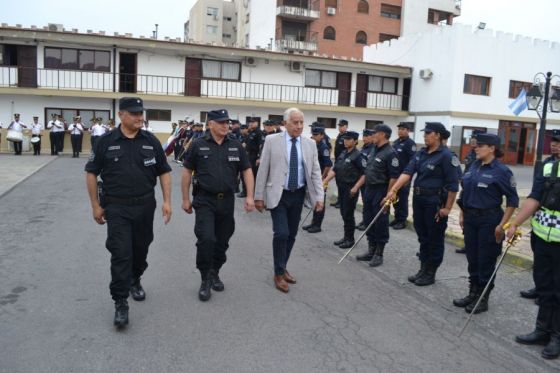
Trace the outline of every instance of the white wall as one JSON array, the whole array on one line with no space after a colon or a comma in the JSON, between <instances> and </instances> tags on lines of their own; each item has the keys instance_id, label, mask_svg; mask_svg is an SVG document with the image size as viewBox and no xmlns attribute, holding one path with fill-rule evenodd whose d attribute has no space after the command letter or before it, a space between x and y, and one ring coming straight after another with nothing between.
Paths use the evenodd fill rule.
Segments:
<instances>
[{"instance_id":1,"label":"white wall","mask_svg":"<svg viewBox=\"0 0 560 373\"><path fill-rule=\"evenodd\" d=\"M276 24L276 14L277 0L250 0L250 20L249 31L250 35L249 48L255 48L259 47L266 48L270 43L272 38L274 44ZM240 0L244 2L248 0Z\"/></svg>"},{"instance_id":2,"label":"white wall","mask_svg":"<svg viewBox=\"0 0 560 373\"><path fill-rule=\"evenodd\" d=\"M428 20L428 13L429 9L434 9L444 11L450 13L455 13L455 0L404 0L402 8L401 31L401 35L405 36L422 32L426 32L438 27L427 22Z\"/></svg>"}]
</instances>

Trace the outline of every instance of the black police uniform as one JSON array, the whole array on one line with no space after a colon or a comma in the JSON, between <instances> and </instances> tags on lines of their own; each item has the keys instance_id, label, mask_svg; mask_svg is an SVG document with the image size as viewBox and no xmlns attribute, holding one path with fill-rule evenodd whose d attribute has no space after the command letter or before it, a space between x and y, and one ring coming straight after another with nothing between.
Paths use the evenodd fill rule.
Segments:
<instances>
[{"instance_id":1,"label":"black police uniform","mask_svg":"<svg viewBox=\"0 0 560 373\"><path fill-rule=\"evenodd\" d=\"M366 163L369 155L375 147L373 143L369 143L371 144L365 144L363 145L361 150L360 151L362 155L362 158L366 160ZM361 230L361 231L365 230L366 227L364 221L365 223L365 213L366 215L365 209L362 209L362 219L360 223L358 224L357 229ZM360 187L360 192L362 199L362 203L364 206L365 202L365 191L366 187L365 184ZM364 136L368 136L371 130L364 130L363 135Z\"/></svg>"},{"instance_id":2,"label":"black police uniform","mask_svg":"<svg viewBox=\"0 0 560 373\"><path fill-rule=\"evenodd\" d=\"M325 169L334 166L330 157L330 150L324 141L320 141L317 145L318 159L321 172L322 175ZM313 216L311 225L308 230L314 227L320 230L322 223L324 219L325 209L323 209L319 212L313 210ZM312 229L311 233L313 233L317 229Z\"/></svg>"},{"instance_id":3,"label":"black police uniform","mask_svg":"<svg viewBox=\"0 0 560 373\"><path fill-rule=\"evenodd\" d=\"M197 238L197 250L196 265L201 273L203 281L213 274L217 274L226 261L226 252L229 246L229 241L235 230L234 209L234 193L236 186L238 174L251 167L246 153L239 141L225 137L221 145L216 142L210 133L204 136L194 140L185 157L184 167L194 172L196 180L193 189L193 200L192 205L196 212L194 232Z\"/></svg>"},{"instance_id":4,"label":"black police uniform","mask_svg":"<svg viewBox=\"0 0 560 373\"><path fill-rule=\"evenodd\" d=\"M446 146L441 146L430 154L426 148L422 148L405 168L403 173L412 176L416 174L413 191L413 215L414 225L420 245L420 254L421 270L415 275L408 279L418 285L421 276L420 284L425 285L431 284L438 268L443 261L444 251L444 238L448 217L436 219L436 215L445 204L445 192L458 192L458 176L457 169L460 165L459 160L453 156Z\"/></svg>"},{"instance_id":5,"label":"black police uniform","mask_svg":"<svg viewBox=\"0 0 560 373\"><path fill-rule=\"evenodd\" d=\"M467 172L476 159L476 153L474 149L471 149L464 159L465 169L465 173Z\"/></svg>"},{"instance_id":6,"label":"black police uniform","mask_svg":"<svg viewBox=\"0 0 560 373\"><path fill-rule=\"evenodd\" d=\"M414 156L416 152L416 143L411 138L407 137L403 139L398 139L393 142L393 147L398 154L400 171L402 173L404 169L410 162L410 161ZM410 183L400 189L397 195L398 201L394 206L395 217L392 225L400 223L406 224L409 212L408 209L408 200L410 189Z\"/></svg>"},{"instance_id":7,"label":"black police uniform","mask_svg":"<svg viewBox=\"0 0 560 373\"><path fill-rule=\"evenodd\" d=\"M246 145L245 149L247 153L249 161L250 162L254 177L256 178L257 173L258 169L257 161L259 157L261 146L263 142L263 137L262 132L259 127L254 130L250 131L247 137L246 141Z\"/></svg>"},{"instance_id":8,"label":"black police uniform","mask_svg":"<svg viewBox=\"0 0 560 373\"><path fill-rule=\"evenodd\" d=\"M153 239L153 221L156 204L154 189L157 182L157 177L171 171L159 140L151 132L140 130L132 140L126 137L119 128L100 136L85 168L86 172L100 175L103 185L104 201L102 201L108 228L106 247L111 254L111 276L110 291L114 300L127 299L132 283L138 281L148 266L146 259L149 246Z\"/></svg>"},{"instance_id":9,"label":"black police uniform","mask_svg":"<svg viewBox=\"0 0 560 373\"><path fill-rule=\"evenodd\" d=\"M353 197L349 192L363 174L366 164L361 155L360 151L355 148L350 152L344 150L340 155L336 161L333 169L335 173L336 180L338 188L338 193L340 204L340 212L344 222L344 237L343 242L340 242L339 247L344 248L351 247L354 243L355 221L354 214L358 198L357 192Z\"/></svg>"},{"instance_id":10,"label":"black police uniform","mask_svg":"<svg viewBox=\"0 0 560 373\"><path fill-rule=\"evenodd\" d=\"M514 176L509 168L495 159L491 163L483 165L480 160L476 160L462 178L462 191L457 203L463 209L464 222L463 227L465 246L468 263L469 280L470 284L469 296L461 299L454 300L454 304L459 307L466 307L467 312L471 312L482 291L489 281L495 268L496 262L502 250L502 243L495 243L495 230L502 220L504 213L501 207L503 197L506 197L506 207L518 207L519 203ZM477 313L487 310L488 306L488 297L493 284L478 308Z\"/></svg>"}]
</instances>

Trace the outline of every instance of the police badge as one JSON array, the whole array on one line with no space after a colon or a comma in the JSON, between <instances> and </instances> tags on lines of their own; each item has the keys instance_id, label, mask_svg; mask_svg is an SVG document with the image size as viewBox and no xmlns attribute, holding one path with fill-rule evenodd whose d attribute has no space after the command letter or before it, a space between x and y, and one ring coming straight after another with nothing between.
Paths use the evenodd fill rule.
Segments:
<instances>
[{"instance_id":1,"label":"police badge","mask_svg":"<svg viewBox=\"0 0 560 373\"><path fill-rule=\"evenodd\" d=\"M399 166L399 162L398 157L397 159L396 157L392 159L391 164L393 167L397 167Z\"/></svg>"},{"instance_id":2,"label":"police badge","mask_svg":"<svg viewBox=\"0 0 560 373\"><path fill-rule=\"evenodd\" d=\"M454 167L458 167L460 164L460 162L457 156L454 155L452 158L452 162L451 162Z\"/></svg>"}]
</instances>

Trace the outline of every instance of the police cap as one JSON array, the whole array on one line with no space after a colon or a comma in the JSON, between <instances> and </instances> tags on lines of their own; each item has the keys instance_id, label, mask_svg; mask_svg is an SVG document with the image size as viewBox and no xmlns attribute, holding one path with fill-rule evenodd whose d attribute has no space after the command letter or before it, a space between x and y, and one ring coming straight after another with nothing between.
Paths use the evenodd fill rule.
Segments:
<instances>
[{"instance_id":1,"label":"police cap","mask_svg":"<svg viewBox=\"0 0 560 373\"><path fill-rule=\"evenodd\" d=\"M445 132L441 134L441 138L444 140L450 139L448 138L452 135L451 134L447 129L444 131Z\"/></svg>"},{"instance_id":2,"label":"police cap","mask_svg":"<svg viewBox=\"0 0 560 373\"><path fill-rule=\"evenodd\" d=\"M122 97L119 101L119 111L126 111L131 113L135 113L144 112L143 101L141 98L137 97Z\"/></svg>"},{"instance_id":3,"label":"police cap","mask_svg":"<svg viewBox=\"0 0 560 373\"><path fill-rule=\"evenodd\" d=\"M312 135L324 134L325 132L325 131L324 127L319 126L315 126L311 128Z\"/></svg>"},{"instance_id":4,"label":"police cap","mask_svg":"<svg viewBox=\"0 0 560 373\"><path fill-rule=\"evenodd\" d=\"M273 126L275 125L274 121L270 120L267 120L263 122L264 126Z\"/></svg>"},{"instance_id":5,"label":"police cap","mask_svg":"<svg viewBox=\"0 0 560 373\"><path fill-rule=\"evenodd\" d=\"M256 117L249 117L247 121L247 123L255 122L259 122L259 119Z\"/></svg>"},{"instance_id":6,"label":"police cap","mask_svg":"<svg viewBox=\"0 0 560 373\"><path fill-rule=\"evenodd\" d=\"M499 146L500 144L500 137L494 134L482 133L476 136L477 141L477 145L490 145Z\"/></svg>"},{"instance_id":7,"label":"police cap","mask_svg":"<svg viewBox=\"0 0 560 373\"><path fill-rule=\"evenodd\" d=\"M324 128L324 124L316 121L311 124L309 126L313 128L316 127L320 127Z\"/></svg>"},{"instance_id":8,"label":"police cap","mask_svg":"<svg viewBox=\"0 0 560 373\"><path fill-rule=\"evenodd\" d=\"M426 124L425 128L420 131L424 131L427 133L434 132L438 133L442 135L447 131L445 127L442 123L438 122L426 122Z\"/></svg>"},{"instance_id":9,"label":"police cap","mask_svg":"<svg viewBox=\"0 0 560 373\"><path fill-rule=\"evenodd\" d=\"M342 137L344 138L342 139L349 139L358 140L359 136L359 133L354 131L348 131L344 133Z\"/></svg>"},{"instance_id":10,"label":"police cap","mask_svg":"<svg viewBox=\"0 0 560 373\"><path fill-rule=\"evenodd\" d=\"M220 109L216 110L213 110L207 113L207 120L210 121L223 122L228 121L230 120L228 112L226 109Z\"/></svg>"},{"instance_id":11,"label":"police cap","mask_svg":"<svg viewBox=\"0 0 560 373\"><path fill-rule=\"evenodd\" d=\"M560 130L553 130L552 133L552 141L556 141L560 142Z\"/></svg>"},{"instance_id":12,"label":"police cap","mask_svg":"<svg viewBox=\"0 0 560 373\"><path fill-rule=\"evenodd\" d=\"M248 124L240 124L240 129L248 129Z\"/></svg>"},{"instance_id":13,"label":"police cap","mask_svg":"<svg viewBox=\"0 0 560 373\"><path fill-rule=\"evenodd\" d=\"M411 123L407 122L401 122L396 126L399 128L406 128L408 130L412 130L412 126Z\"/></svg>"},{"instance_id":14,"label":"police cap","mask_svg":"<svg viewBox=\"0 0 560 373\"><path fill-rule=\"evenodd\" d=\"M387 134L389 137L392 133L392 129L387 125L382 123L380 124L375 125L373 129L374 133L383 132Z\"/></svg>"},{"instance_id":15,"label":"police cap","mask_svg":"<svg viewBox=\"0 0 560 373\"><path fill-rule=\"evenodd\" d=\"M231 119L231 124L240 124L240 121L236 119Z\"/></svg>"},{"instance_id":16,"label":"police cap","mask_svg":"<svg viewBox=\"0 0 560 373\"><path fill-rule=\"evenodd\" d=\"M339 119L338 126L344 126L348 125L348 121L344 119L341 119L340 121Z\"/></svg>"},{"instance_id":17,"label":"police cap","mask_svg":"<svg viewBox=\"0 0 560 373\"><path fill-rule=\"evenodd\" d=\"M370 136L376 133L375 132L373 129L364 129L363 132L363 136Z\"/></svg>"}]
</instances>

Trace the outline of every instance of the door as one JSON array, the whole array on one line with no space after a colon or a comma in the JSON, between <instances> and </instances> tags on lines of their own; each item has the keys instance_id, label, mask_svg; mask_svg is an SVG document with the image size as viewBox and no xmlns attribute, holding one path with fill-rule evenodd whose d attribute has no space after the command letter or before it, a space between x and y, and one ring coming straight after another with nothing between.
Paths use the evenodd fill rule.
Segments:
<instances>
[{"instance_id":1,"label":"door","mask_svg":"<svg viewBox=\"0 0 560 373\"><path fill-rule=\"evenodd\" d=\"M534 164L536 152L535 146L536 142L536 129L527 128L526 131L525 143L523 160L523 164L532 166Z\"/></svg>"},{"instance_id":2,"label":"door","mask_svg":"<svg viewBox=\"0 0 560 373\"><path fill-rule=\"evenodd\" d=\"M194 96L198 97L201 96L201 89L202 67L202 60L198 59L190 58L186 58L185 84L185 96Z\"/></svg>"},{"instance_id":3,"label":"door","mask_svg":"<svg viewBox=\"0 0 560 373\"><path fill-rule=\"evenodd\" d=\"M137 54L133 53L125 53L121 52L119 55L119 91L121 92L136 93L137 89Z\"/></svg>"},{"instance_id":4,"label":"door","mask_svg":"<svg viewBox=\"0 0 560 373\"><path fill-rule=\"evenodd\" d=\"M401 109L404 111L408 111L409 109L410 96L411 86L411 80L410 78L407 78L403 79L403 88L402 105Z\"/></svg>"},{"instance_id":5,"label":"door","mask_svg":"<svg viewBox=\"0 0 560 373\"><path fill-rule=\"evenodd\" d=\"M505 155L504 156L504 163L509 164L517 164L518 160L519 148L519 144L521 136L521 127L505 127L506 135L506 141L504 151Z\"/></svg>"},{"instance_id":6,"label":"door","mask_svg":"<svg viewBox=\"0 0 560 373\"><path fill-rule=\"evenodd\" d=\"M357 107L367 107L367 95L368 85L367 87L368 81L368 76L364 74L358 74L357 77L355 105Z\"/></svg>"},{"instance_id":7,"label":"door","mask_svg":"<svg viewBox=\"0 0 560 373\"><path fill-rule=\"evenodd\" d=\"M37 46L17 46L18 79L18 86L20 87L37 88Z\"/></svg>"},{"instance_id":8,"label":"door","mask_svg":"<svg viewBox=\"0 0 560 373\"><path fill-rule=\"evenodd\" d=\"M350 106L351 92L351 73L345 73L337 72L337 86L339 91L338 98L338 106Z\"/></svg>"}]
</instances>

